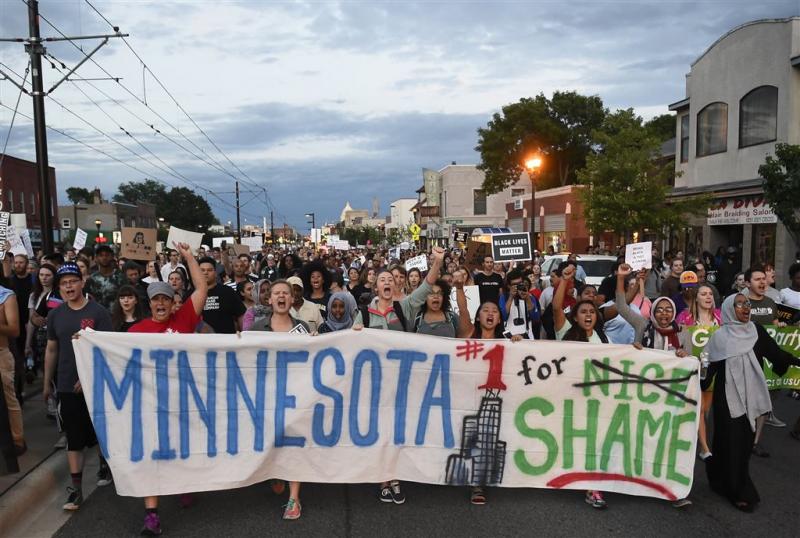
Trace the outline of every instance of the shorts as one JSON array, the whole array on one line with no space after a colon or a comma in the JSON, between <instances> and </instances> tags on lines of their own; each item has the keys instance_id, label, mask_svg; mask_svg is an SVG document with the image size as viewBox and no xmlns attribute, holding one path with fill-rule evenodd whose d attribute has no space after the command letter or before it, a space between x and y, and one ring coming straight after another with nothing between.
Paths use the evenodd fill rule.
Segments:
<instances>
[{"instance_id":1,"label":"shorts","mask_svg":"<svg viewBox=\"0 0 800 538\"><path fill-rule=\"evenodd\" d=\"M67 451L79 451L85 448L93 447L97 444L97 440L95 432L83 394L79 394L67 392L58 392L59 403L58 407L60 420L67 438Z\"/></svg>"}]
</instances>

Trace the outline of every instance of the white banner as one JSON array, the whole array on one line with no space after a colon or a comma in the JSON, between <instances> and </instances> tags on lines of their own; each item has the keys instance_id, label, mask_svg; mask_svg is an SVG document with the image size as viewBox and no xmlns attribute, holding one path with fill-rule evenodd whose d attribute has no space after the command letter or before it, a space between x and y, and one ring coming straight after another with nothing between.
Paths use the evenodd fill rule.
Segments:
<instances>
[{"instance_id":1,"label":"white banner","mask_svg":"<svg viewBox=\"0 0 800 538\"><path fill-rule=\"evenodd\" d=\"M669 353L608 344L454 339L367 329L310 336L283 333L247 332L240 335L202 334L186 335L83 332L73 343L82 387L101 447L113 472L118 494L141 497L242 487L271 478L323 483L374 483L394 479L433 484L592 489L671 499L687 496L693 480L699 397L698 360Z\"/></svg>"}]
</instances>

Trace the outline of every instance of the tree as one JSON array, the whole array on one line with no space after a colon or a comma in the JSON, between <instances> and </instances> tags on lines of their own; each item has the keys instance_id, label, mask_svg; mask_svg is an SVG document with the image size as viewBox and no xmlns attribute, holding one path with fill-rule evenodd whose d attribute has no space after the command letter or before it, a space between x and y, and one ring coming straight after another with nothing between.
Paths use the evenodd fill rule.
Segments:
<instances>
[{"instance_id":1,"label":"tree","mask_svg":"<svg viewBox=\"0 0 800 538\"><path fill-rule=\"evenodd\" d=\"M541 152L545 157L537 182L540 188L574 183L577 179L576 172L585 165L586 158L593 150L592 133L601 126L606 112L599 96L586 96L573 92L557 92L548 100L542 93L533 98L523 98L519 102L504 106L501 113L495 113L486 128L478 128L478 144L475 149L481 154L481 162L477 167L486 173L483 189L490 194L499 192L518 180L524 169L523 162L528 155L535 152Z\"/></svg>"},{"instance_id":2,"label":"tree","mask_svg":"<svg viewBox=\"0 0 800 538\"><path fill-rule=\"evenodd\" d=\"M677 116L673 114L664 114L655 117L646 122L644 126L652 136L656 137L662 143L676 137L676 128Z\"/></svg>"},{"instance_id":3,"label":"tree","mask_svg":"<svg viewBox=\"0 0 800 538\"><path fill-rule=\"evenodd\" d=\"M610 230L627 238L632 231L647 229L662 231L666 228L685 223L686 215L704 212L708 206L708 197L701 196L665 203L670 190L669 179L674 173L674 162L657 159L661 142L642 123L642 119L634 114L632 109L618 111L607 116L601 129L593 135L600 146L597 154L588 156L586 167L578 172L579 180L588 186L580 191L580 195L584 203L584 214L588 228L597 232Z\"/></svg>"},{"instance_id":4,"label":"tree","mask_svg":"<svg viewBox=\"0 0 800 538\"><path fill-rule=\"evenodd\" d=\"M792 237L796 244L800 245L800 211L797 204L800 199L800 145L792 145L784 143L778 143L775 147L775 157L768 155L764 164L759 166L758 173L764 180L763 189L766 200Z\"/></svg>"},{"instance_id":5,"label":"tree","mask_svg":"<svg viewBox=\"0 0 800 538\"><path fill-rule=\"evenodd\" d=\"M171 225L188 230L198 230L219 223L205 199L184 187L172 187L168 192L164 185L153 180L148 179L142 182L131 182L120 184L118 193L114 195L113 200L117 202L137 204L138 203L147 203L155 205L157 215L164 218Z\"/></svg>"},{"instance_id":6,"label":"tree","mask_svg":"<svg viewBox=\"0 0 800 538\"><path fill-rule=\"evenodd\" d=\"M81 187L70 187L66 189L66 193L68 198L74 205L81 204L88 204L93 202L93 193L88 189Z\"/></svg>"}]
</instances>

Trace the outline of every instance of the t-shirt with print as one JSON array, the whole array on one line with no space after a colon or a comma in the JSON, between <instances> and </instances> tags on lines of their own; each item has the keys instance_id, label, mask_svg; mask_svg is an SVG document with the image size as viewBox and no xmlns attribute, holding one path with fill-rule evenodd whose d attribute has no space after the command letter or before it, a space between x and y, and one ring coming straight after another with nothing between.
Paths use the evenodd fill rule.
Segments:
<instances>
[{"instance_id":1,"label":"t-shirt with print","mask_svg":"<svg viewBox=\"0 0 800 538\"><path fill-rule=\"evenodd\" d=\"M78 380L78 375L72 341L73 335L83 329L91 328L96 331L113 331L111 318L109 312L95 301L87 300L84 306L78 310L70 308L68 304L64 303L49 312L47 318L47 340L56 340L58 345L56 392L73 392L75 384Z\"/></svg>"},{"instance_id":2,"label":"t-shirt with print","mask_svg":"<svg viewBox=\"0 0 800 538\"><path fill-rule=\"evenodd\" d=\"M750 319L755 323L762 325L772 324L777 317L777 306L774 300L766 296L759 300L749 299L751 304Z\"/></svg>"},{"instance_id":3,"label":"t-shirt with print","mask_svg":"<svg viewBox=\"0 0 800 538\"><path fill-rule=\"evenodd\" d=\"M487 276L484 272L478 272L474 277L474 282L479 288L480 304L489 301L499 305L499 298L501 289L503 285L503 277L496 273L493 273Z\"/></svg>"},{"instance_id":4,"label":"t-shirt with print","mask_svg":"<svg viewBox=\"0 0 800 538\"><path fill-rule=\"evenodd\" d=\"M235 334L236 330L236 320L246 312L246 308L244 305L237 292L226 286L218 284L208 290L208 294L202 315L202 319L213 328L215 333L224 334Z\"/></svg>"},{"instance_id":5,"label":"t-shirt with print","mask_svg":"<svg viewBox=\"0 0 800 538\"><path fill-rule=\"evenodd\" d=\"M195 328L200 320L200 316L196 314L193 302L189 299L183 303L180 309L171 315L166 322L159 322L151 318L144 319L133 325L127 332L136 333L194 333Z\"/></svg>"},{"instance_id":6,"label":"t-shirt with print","mask_svg":"<svg viewBox=\"0 0 800 538\"><path fill-rule=\"evenodd\" d=\"M116 270L109 276L102 275L99 271L94 273L87 279L84 290L92 296L96 302L110 311L111 308L117 296L119 288L126 283L123 275L120 270Z\"/></svg>"}]
</instances>

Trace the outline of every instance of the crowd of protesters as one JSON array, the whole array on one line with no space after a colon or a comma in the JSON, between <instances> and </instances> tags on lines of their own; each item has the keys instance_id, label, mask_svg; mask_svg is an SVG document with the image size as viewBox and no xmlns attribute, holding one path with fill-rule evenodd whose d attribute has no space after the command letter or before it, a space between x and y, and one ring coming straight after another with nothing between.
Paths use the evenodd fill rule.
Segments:
<instances>
[{"instance_id":1,"label":"crowd of protesters","mask_svg":"<svg viewBox=\"0 0 800 538\"><path fill-rule=\"evenodd\" d=\"M541 275L541 257L514 264L497 263L489 256L469 262L463 250L434 247L429 254L429 271L405 270L404 261L420 252L401 250L399 259L390 258L390 250L360 249L341 251L308 248L280 249L266 245L258 252L236 255L224 244L218 248L203 247L195 253L187 244L177 244L153 261L125 260L107 245L48 254L31 261L24 255L6 256L0 298L0 367L11 432L18 455L26 450L21 410L25 384L41 375L48 414L57 419L58 447L66 447L71 478L64 510L77 510L83 501L82 488L84 452L97 444L78 376L71 340L82 329L123 332L234 333L242 331L271 331L315 334L362 328L415 332L451 338L553 340L621 344L664 350L686 357L692 352L687 326L718 326L708 345L710 365L703 387L698 456L706 462L711 487L744 512L752 510L760 500L749 474L748 457L770 455L760 440L764 425L786 426L774 413L762 368L765 358L779 375L800 361L779 348L761 325L778 325L778 304L800 309L800 261L787 268L791 286L775 290L775 267L759 263L740 273L734 248L689 259L677 251L661 258L654 248L651 270L632 271L620 256L600 286L587 285L579 256L571 255L548 275ZM144 534L161 534L157 496L145 499ZM392 479L378 486L379 501L395 504L406 502L401 482ZM300 483L290 481L284 519L301 517ZM476 316L469 316L464 288L477 285L480 300ZM596 508L607 507L602 491L586 491L585 502ZM101 457L98 486L114 483L109 469ZM472 504L486 504L486 490L477 486L469 492ZM715 427L714 440L708 441L706 422L712 415ZM282 495L286 484L271 480L272 490ZM791 430L791 436L800 442L800 419ZM188 491L179 501L188 506L193 500ZM678 500L676 508L692 504L687 498Z\"/></svg>"}]
</instances>

